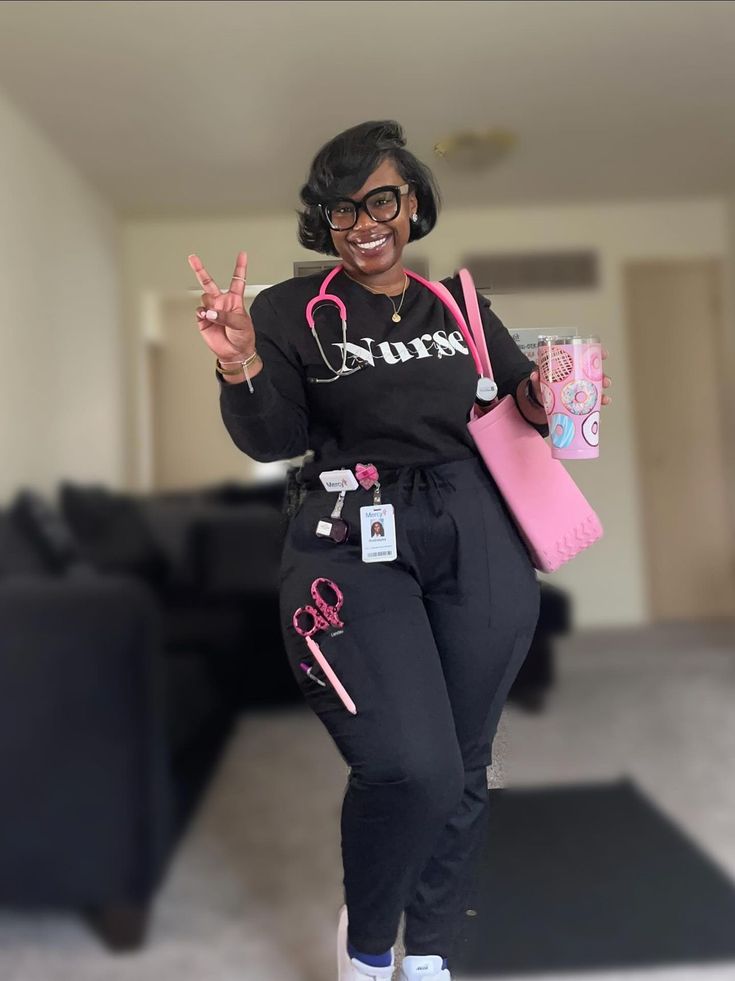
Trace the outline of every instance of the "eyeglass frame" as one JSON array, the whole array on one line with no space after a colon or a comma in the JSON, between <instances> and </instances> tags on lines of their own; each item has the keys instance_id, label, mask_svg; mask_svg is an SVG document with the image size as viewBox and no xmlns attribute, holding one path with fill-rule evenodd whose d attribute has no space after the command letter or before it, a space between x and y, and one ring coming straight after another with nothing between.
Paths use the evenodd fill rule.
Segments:
<instances>
[{"instance_id":1,"label":"eyeglass frame","mask_svg":"<svg viewBox=\"0 0 735 981\"><path fill-rule=\"evenodd\" d=\"M407 182L401 185L386 185L375 188L370 191L359 201L346 196L333 199L333 203L349 202L355 206L355 218L353 224L345 228L337 228L331 222L327 213L328 204L319 203L319 210L330 229L334 231L348 231L356 226L359 216L360 210L364 211L373 222L384 223L395 221L400 214L402 206L402 198L410 193L411 183ZM382 191L392 191L396 199L397 208L396 213L392 218L380 221L371 214L366 204L366 199Z\"/></svg>"}]
</instances>

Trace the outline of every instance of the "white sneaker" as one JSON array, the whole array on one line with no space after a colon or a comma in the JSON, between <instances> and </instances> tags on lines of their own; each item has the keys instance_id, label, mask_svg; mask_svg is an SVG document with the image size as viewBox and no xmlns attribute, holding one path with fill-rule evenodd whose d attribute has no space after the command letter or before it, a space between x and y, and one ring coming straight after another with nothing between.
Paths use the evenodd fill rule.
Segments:
<instances>
[{"instance_id":1,"label":"white sneaker","mask_svg":"<svg viewBox=\"0 0 735 981\"><path fill-rule=\"evenodd\" d=\"M447 968L442 969L443 958L437 955L406 955L402 962L399 977L401 981L418 981L418 979L430 979L430 981L451 981L451 975Z\"/></svg>"},{"instance_id":2,"label":"white sneaker","mask_svg":"<svg viewBox=\"0 0 735 981\"><path fill-rule=\"evenodd\" d=\"M347 936L348 918L347 905L340 907L337 938L338 981L377 981L377 979L391 979L395 968L395 954L391 947L391 964L384 967L372 967L361 962L357 959L349 956L347 948Z\"/></svg>"}]
</instances>

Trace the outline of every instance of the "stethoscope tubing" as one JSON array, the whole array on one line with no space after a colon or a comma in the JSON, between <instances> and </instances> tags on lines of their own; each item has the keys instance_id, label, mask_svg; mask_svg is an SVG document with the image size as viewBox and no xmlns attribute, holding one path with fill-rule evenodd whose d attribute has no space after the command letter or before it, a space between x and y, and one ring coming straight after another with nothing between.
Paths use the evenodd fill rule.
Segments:
<instances>
[{"instance_id":1,"label":"stethoscope tubing","mask_svg":"<svg viewBox=\"0 0 735 981\"><path fill-rule=\"evenodd\" d=\"M319 349L323 361L334 377L325 379L309 379L314 382L333 382L344 376L352 374L362 369L363 365L348 369L346 365L347 353L347 313L345 303L333 293L326 292L330 283L343 268L341 264L330 271L322 282L319 293L308 302L306 308L306 320ZM342 340L342 366L336 370L328 360L316 330L314 312L321 303L334 304L340 313ZM405 273L432 292L447 307L457 323L473 358L479 377L484 377L482 361L474 340L463 315L455 299L443 284L430 281L406 268Z\"/></svg>"}]
</instances>

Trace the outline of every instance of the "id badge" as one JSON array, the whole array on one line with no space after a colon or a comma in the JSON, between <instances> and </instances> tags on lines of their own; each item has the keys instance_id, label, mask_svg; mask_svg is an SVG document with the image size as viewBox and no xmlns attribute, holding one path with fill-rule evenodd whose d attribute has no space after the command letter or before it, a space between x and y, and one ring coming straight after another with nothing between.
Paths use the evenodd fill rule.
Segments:
<instances>
[{"instance_id":1,"label":"id badge","mask_svg":"<svg viewBox=\"0 0 735 981\"><path fill-rule=\"evenodd\" d=\"M360 507L361 534L362 544L362 561L367 562L378 562L396 560L397 554L394 509L391 503Z\"/></svg>"}]
</instances>

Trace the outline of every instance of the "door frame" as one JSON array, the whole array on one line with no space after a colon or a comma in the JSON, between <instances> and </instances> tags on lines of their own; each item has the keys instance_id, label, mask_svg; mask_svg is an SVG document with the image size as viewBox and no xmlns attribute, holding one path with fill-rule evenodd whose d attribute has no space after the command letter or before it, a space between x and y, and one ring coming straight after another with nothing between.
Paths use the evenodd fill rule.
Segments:
<instances>
[{"instance_id":1,"label":"door frame","mask_svg":"<svg viewBox=\"0 0 735 981\"><path fill-rule=\"evenodd\" d=\"M138 488L144 493L152 493L155 489L155 438L154 361L166 348L165 328L163 310L166 303L170 301L192 299L192 318L196 307L195 299L201 295L201 288L184 290L146 291L141 295L138 320L139 328L137 347L138 409L136 415ZM268 289L269 285L252 285L245 288L245 299L250 302L263 290Z\"/></svg>"}]
</instances>

